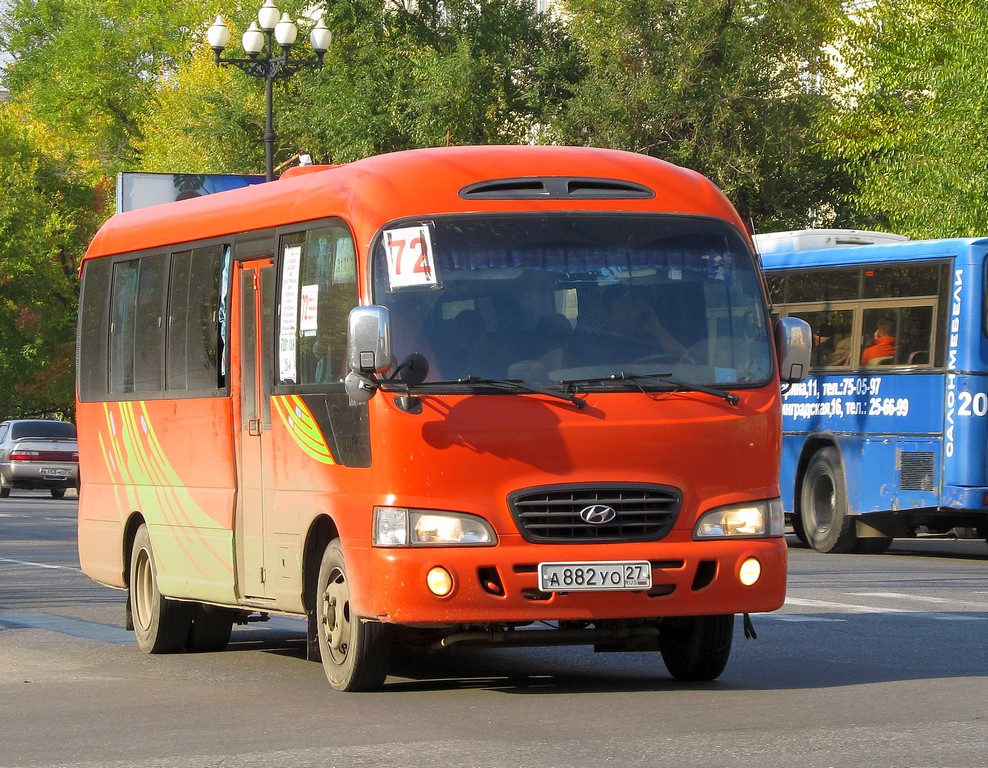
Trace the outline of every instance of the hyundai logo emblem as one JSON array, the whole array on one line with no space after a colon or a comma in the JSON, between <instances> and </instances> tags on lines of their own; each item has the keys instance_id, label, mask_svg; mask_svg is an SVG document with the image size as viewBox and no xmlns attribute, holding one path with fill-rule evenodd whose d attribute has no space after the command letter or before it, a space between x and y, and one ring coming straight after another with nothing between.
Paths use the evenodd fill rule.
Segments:
<instances>
[{"instance_id":1,"label":"hyundai logo emblem","mask_svg":"<svg viewBox=\"0 0 988 768\"><path fill-rule=\"evenodd\" d=\"M595 504L581 509L578 516L585 522L592 525L602 525L613 521L617 516L617 512L610 506L599 504Z\"/></svg>"}]
</instances>

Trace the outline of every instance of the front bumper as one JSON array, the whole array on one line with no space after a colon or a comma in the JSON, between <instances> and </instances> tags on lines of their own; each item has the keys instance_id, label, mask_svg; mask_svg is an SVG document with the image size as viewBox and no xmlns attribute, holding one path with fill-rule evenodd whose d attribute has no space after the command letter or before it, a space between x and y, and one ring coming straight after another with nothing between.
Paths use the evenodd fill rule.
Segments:
<instances>
[{"instance_id":1,"label":"front bumper","mask_svg":"<svg viewBox=\"0 0 988 768\"><path fill-rule=\"evenodd\" d=\"M634 543L615 545L536 545L519 541L488 548L355 548L346 552L354 611L361 616L406 625L437 625L482 623L509 624L539 621L585 621L776 611L785 600L787 565L786 543L783 538L762 539ZM538 588L537 563L601 561L649 560L652 564L653 587L648 591L540 592ZM427 588L427 573L436 566L444 568L452 575L453 591L440 598ZM744 587L739 578L742 563L754 557L761 565L761 576L755 584Z\"/></svg>"}]
</instances>

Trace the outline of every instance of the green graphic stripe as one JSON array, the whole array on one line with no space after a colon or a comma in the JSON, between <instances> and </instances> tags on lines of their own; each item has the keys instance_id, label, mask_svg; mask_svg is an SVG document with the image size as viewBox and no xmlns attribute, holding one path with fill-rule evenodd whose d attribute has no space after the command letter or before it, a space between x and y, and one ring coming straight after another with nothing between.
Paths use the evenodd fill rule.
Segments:
<instances>
[{"instance_id":1,"label":"green graphic stripe","mask_svg":"<svg viewBox=\"0 0 988 768\"><path fill-rule=\"evenodd\" d=\"M303 400L299 396L273 397L272 399L275 409L284 425L295 442L306 455L323 464L332 464L336 463L321 431L315 419Z\"/></svg>"},{"instance_id":2,"label":"green graphic stripe","mask_svg":"<svg viewBox=\"0 0 988 768\"><path fill-rule=\"evenodd\" d=\"M127 515L132 510L140 510L152 525L164 526L168 536L163 540L160 536L155 546L161 550L161 556L182 561L201 577L215 581L228 580L233 571L232 554L217 551L200 533L200 529L215 529L217 524L194 499L169 459L157 436L145 403L118 403L116 412L106 408L108 439L99 436L108 470L119 488L125 489L130 509L122 511Z\"/></svg>"}]
</instances>

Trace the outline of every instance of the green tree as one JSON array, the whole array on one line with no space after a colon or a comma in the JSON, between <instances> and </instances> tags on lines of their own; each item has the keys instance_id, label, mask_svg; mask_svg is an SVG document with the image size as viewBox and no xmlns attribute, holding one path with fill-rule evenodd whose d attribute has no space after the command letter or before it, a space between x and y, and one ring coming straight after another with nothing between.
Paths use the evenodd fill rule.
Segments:
<instances>
[{"instance_id":1,"label":"green tree","mask_svg":"<svg viewBox=\"0 0 988 768\"><path fill-rule=\"evenodd\" d=\"M467 0L421 0L412 12L393 0L330 0L320 7L334 38L322 69L302 73L275 84L276 165L303 151L322 162L345 162L376 153L447 143L515 143L528 140L557 112L582 69L562 24L548 15L535 14L532 0L489 0L481 5ZM157 102L146 114L141 145L144 169L174 169L184 155L185 171L261 169L263 156L263 84L231 68L210 74L211 55L201 42L198 54L180 68L175 76L158 82ZM248 12L227 19L235 35L225 56L239 56L237 34L253 16ZM302 19L297 56L312 56L304 39L309 25Z\"/></svg>"},{"instance_id":2,"label":"green tree","mask_svg":"<svg viewBox=\"0 0 988 768\"><path fill-rule=\"evenodd\" d=\"M848 66L844 83L845 108L827 132L827 145L834 157L844 157L857 182L857 192L851 199L860 212L887 223L894 232L923 238L988 234L988 79L985 75L984 52L988 47L988 5L976 0L877 0L874 5L849 19L846 41L841 50Z\"/></svg>"},{"instance_id":3,"label":"green tree","mask_svg":"<svg viewBox=\"0 0 988 768\"><path fill-rule=\"evenodd\" d=\"M45 124L62 149L59 153L97 177L133 169L138 158L134 146L141 136L138 117L154 94L156 83L173 71L188 52L192 35L200 31L189 25L206 16L216 3L183 1L179 3L156 0L12 0L6 13L6 22L0 37L0 47L13 58L3 77L13 100L29 109L33 120Z\"/></svg>"},{"instance_id":4,"label":"green tree","mask_svg":"<svg viewBox=\"0 0 988 768\"><path fill-rule=\"evenodd\" d=\"M818 86L831 72L825 44L834 39L842 11L839 0L576 0L567 0L566 7L572 17L572 33L585 50L590 70L556 125L557 138L569 143L594 144L643 152L698 170L718 184L759 231L806 226L813 217L836 209L846 185L836 161L822 156L815 127L831 111L833 102Z\"/></svg>"},{"instance_id":5,"label":"green tree","mask_svg":"<svg viewBox=\"0 0 988 768\"><path fill-rule=\"evenodd\" d=\"M10 93L8 101L0 106L0 152L5 193L0 208L0 416L72 411L78 264L99 223L112 209L113 178L117 171L133 170L138 159L139 117L155 91L155 84L174 70L186 50L190 29L183 21L183 13L198 19L207 11L192 14L194 2L167 3L156 0L16 0L6 3L0 35L0 50L6 55L1 80Z\"/></svg>"},{"instance_id":6,"label":"green tree","mask_svg":"<svg viewBox=\"0 0 988 768\"><path fill-rule=\"evenodd\" d=\"M93 190L77 176L74 168L40 150L25 119L7 105L0 105L0 184L6 193L0 198L0 417L58 413L71 415L74 410L74 359L78 261L96 221Z\"/></svg>"}]
</instances>

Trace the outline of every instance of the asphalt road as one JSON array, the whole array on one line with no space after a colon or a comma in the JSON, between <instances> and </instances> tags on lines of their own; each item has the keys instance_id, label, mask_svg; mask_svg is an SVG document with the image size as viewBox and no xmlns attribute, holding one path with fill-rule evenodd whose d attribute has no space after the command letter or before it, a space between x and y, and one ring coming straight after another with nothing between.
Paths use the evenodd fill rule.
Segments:
<instances>
[{"instance_id":1,"label":"asphalt road","mask_svg":"<svg viewBox=\"0 0 988 768\"><path fill-rule=\"evenodd\" d=\"M355 767L373 766L599 768L603 766L920 767L962 768L988 765L988 543L938 538L899 540L885 556L823 556L791 543L789 599L781 612L753 617L759 639L745 641L738 622L734 653L724 675L714 683L684 686L671 680L656 653L596 654L585 648L470 650L400 656L382 693L341 695L330 688L319 665L304 660L302 623L284 618L235 630L230 650L215 654L143 656L122 626L124 594L95 585L79 571L75 545L75 501L17 492L0 503L0 768L19 766Z\"/></svg>"}]
</instances>

